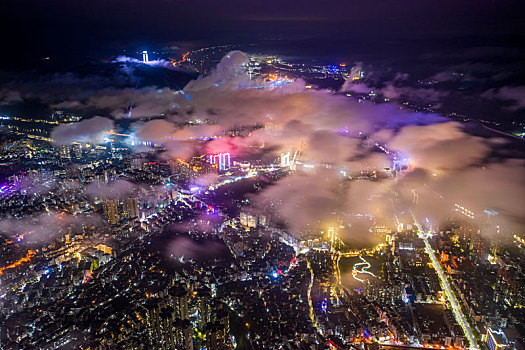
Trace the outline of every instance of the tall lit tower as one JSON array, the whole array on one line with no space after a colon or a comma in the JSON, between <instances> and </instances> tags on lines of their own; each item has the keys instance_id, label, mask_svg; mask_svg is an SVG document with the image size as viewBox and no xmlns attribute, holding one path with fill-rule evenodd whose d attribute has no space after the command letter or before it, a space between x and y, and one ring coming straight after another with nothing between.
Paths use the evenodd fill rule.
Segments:
<instances>
[{"instance_id":1,"label":"tall lit tower","mask_svg":"<svg viewBox=\"0 0 525 350\"><path fill-rule=\"evenodd\" d=\"M148 63L149 62L148 53L147 51L143 51L142 53L143 61L144 63Z\"/></svg>"},{"instance_id":2,"label":"tall lit tower","mask_svg":"<svg viewBox=\"0 0 525 350\"><path fill-rule=\"evenodd\" d=\"M125 199L124 207L125 211L129 218L138 218L140 213L139 214L138 202L138 198L129 197Z\"/></svg>"},{"instance_id":3,"label":"tall lit tower","mask_svg":"<svg viewBox=\"0 0 525 350\"><path fill-rule=\"evenodd\" d=\"M230 169L231 165L230 160L230 153L222 153L221 155L220 153L219 168L221 170L226 170Z\"/></svg>"},{"instance_id":4,"label":"tall lit tower","mask_svg":"<svg viewBox=\"0 0 525 350\"><path fill-rule=\"evenodd\" d=\"M290 152L286 152L288 153L282 153L281 156L280 163L281 167L285 167L290 166Z\"/></svg>"},{"instance_id":5,"label":"tall lit tower","mask_svg":"<svg viewBox=\"0 0 525 350\"><path fill-rule=\"evenodd\" d=\"M114 199L108 199L103 201L103 205L104 215L105 215L107 220L111 225L115 225L119 223L120 218L118 210L118 200Z\"/></svg>"},{"instance_id":6,"label":"tall lit tower","mask_svg":"<svg viewBox=\"0 0 525 350\"><path fill-rule=\"evenodd\" d=\"M414 190L412 190L412 202L414 205L418 205L419 201L419 197L418 193Z\"/></svg>"},{"instance_id":7,"label":"tall lit tower","mask_svg":"<svg viewBox=\"0 0 525 350\"><path fill-rule=\"evenodd\" d=\"M330 243L331 248L335 249L337 243L339 238L338 237L337 227L331 226L328 228L328 239Z\"/></svg>"},{"instance_id":8,"label":"tall lit tower","mask_svg":"<svg viewBox=\"0 0 525 350\"><path fill-rule=\"evenodd\" d=\"M217 163L219 171L224 171L230 169L231 165L231 162L230 153L219 153L221 154L211 155L209 157L209 163L213 165Z\"/></svg>"}]
</instances>

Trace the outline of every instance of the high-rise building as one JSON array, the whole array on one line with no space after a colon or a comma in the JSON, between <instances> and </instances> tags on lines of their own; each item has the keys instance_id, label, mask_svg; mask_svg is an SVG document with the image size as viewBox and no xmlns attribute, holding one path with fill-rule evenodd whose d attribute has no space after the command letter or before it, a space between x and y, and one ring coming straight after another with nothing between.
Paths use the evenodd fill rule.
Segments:
<instances>
[{"instance_id":1,"label":"high-rise building","mask_svg":"<svg viewBox=\"0 0 525 350\"><path fill-rule=\"evenodd\" d=\"M486 341L486 346L491 350L501 350L509 347L508 339L507 338L505 334L502 330L496 330L489 328L487 331L486 338L485 343Z\"/></svg>"},{"instance_id":2,"label":"high-rise building","mask_svg":"<svg viewBox=\"0 0 525 350\"><path fill-rule=\"evenodd\" d=\"M223 338L226 340L230 332L229 313L224 309L222 304L218 304L218 309L217 306L212 316L212 320L217 323L218 323L222 326L222 330L224 333Z\"/></svg>"},{"instance_id":3,"label":"high-rise building","mask_svg":"<svg viewBox=\"0 0 525 350\"><path fill-rule=\"evenodd\" d=\"M129 218L135 218L139 217L139 213L138 200L137 198L129 197L127 199L126 197L124 208L125 206L125 212Z\"/></svg>"},{"instance_id":4,"label":"high-rise building","mask_svg":"<svg viewBox=\"0 0 525 350\"><path fill-rule=\"evenodd\" d=\"M281 167L285 167L290 166L290 152L286 152L288 153L282 153L280 159L280 163Z\"/></svg>"},{"instance_id":5,"label":"high-rise building","mask_svg":"<svg viewBox=\"0 0 525 350\"><path fill-rule=\"evenodd\" d=\"M82 145L79 143L75 143L72 145L73 157L76 159L81 159L82 157Z\"/></svg>"},{"instance_id":6,"label":"high-rise building","mask_svg":"<svg viewBox=\"0 0 525 350\"><path fill-rule=\"evenodd\" d=\"M18 187L24 184L25 180L25 173L26 172L22 171L18 174L16 174L12 176L12 181L15 187Z\"/></svg>"},{"instance_id":7,"label":"high-rise building","mask_svg":"<svg viewBox=\"0 0 525 350\"><path fill-rule=\"evenodd\" d=\"M206 343L207 349L214 350L220 350L227 349L231 345L229 339L230 332L229 317L229 313L224 309L222 304L218 303L213 306L213 310L210 316L210 321L206 327Z\"/></svg>"},{"instance_id":8,"label":"high-rise building","mask_svg":"<svg viewBox=\"0 0 525 350\"><path fill-rule=\"evenodd\" d=\"M209 155L209 163L213 165L217 165L219 171L224 171L230 169L231 165L230 160L230 153L220 153L213 155Z\"/></svg>"},{"instance_id":9,"label":"high-rise building","mask_svg":"<svg viewBox=\"0 0 525 350\"><path fill-rule=\"evenodd\" d=\"M70 150L69 147L64 145L65 146L60 146L59 151L59 155L61 159L69 159L71 158L70 154Z\"/></svg>"},{"instance_id":10,"label":"high-rise building","mask_svg":"<svg viewBox=\"0 0 525 350\"><path fill-rule=\"evenodd\" d=\"M106 169L104 172L104 181L106 184L114 180L116 174L115 169Z\"/></svg>"},{"instance_id":11,"label":"high-rise building","mask_svg":"<svg viewBox=\"0 0 525 350\"><path fill-rule=\"evenodd\" d=\"M175 349L175 331L174 316L173 307L168 306L161 309L159 316L160 322L160 339L156 339L163 349Z\"/></svg>"},{"instance_id":12,"label":"high-rise building","mask_svg":"<svg viewBox=\"0 0 525 350\"><path fill-rule=\"evenodd\" d=\"M208 287L203 287L197 291L198 309L198 325L199 329L203 331L206 329L206 325L210 322L210 308L209 303L211 296L211 292Z\"/></svg>"},{"instance_id":13,"label":"high-rise building","mask_svg":"<svg viewBox=\"0 0 525 350\"><path fill-rule=\"evenodd\" d=\"M148 53L147 51L143 51L142 53L143 61L144 63L148 63L149 61Z\"/></svg>"},{"instance_id":14,"label":"high-rise building","mask_svg":"<svg viewBox=\"0 0 525 350\"><path fill-rule=\"evenodd\" d=\"M193 330L191 322L187 319L183 320L177 318L174 324L175 342L177 345L176 349L193 350Z\"/></svg>"},{"instance_id":15,"label":"high-rise building","mask_svg":"<svg viewBox=\"0 0 525 350\"><path fill-rule=\"evenodd\" d=\"M267 134L275 135L279 135L281 130L280 126L279 125L272 122L268 122L264 124L264 129Z\"/></svg>"},{"instance_id":16,"label":"high-rise building","mask_svg":"<svg viewBox=\"0 0 525 350\"><path fill-rule=\"evenodd\" d=\"M188 182L191 178L192 169L191 164L181 159L175 159L169 161L170 173L173 179L179 182Z\"/></svg>"},{"instance_id":17,"label":"high-rise building","mask_svg":"<svg viewBox=\"0 0 525 350\"><path fill-rule=\"evenodd\" d=\"M176 174L180 166L179 164L179 160L177 159L170 159L172 160L168 160L169 171L170 175L172 175Z\"/></svg>"},{"instance_id":18,"label":"high-rise building","mask_svg":"<svg viewBox=\"0 0 525 350\"><path fill-rule=\"evenodd\" d=\"M168 290L169 297L172 305L175 311L177 317L183 320L188 319L189 315L188 302L188 294L187 290L183 287L178 285L175 285Z\"/></svg>"},{"instance_id":19,"label":"high-rise building","mask_svg":"<svg viewBox=\"0 0 525 350\"><path fill-rule=\"evenodd\" d=\"M218 322L209 323L206 328L206 348L209 350L222 350L227 349L227 339L228 335L225 328L222 324Z\"/></svg>"},{"instance_id":20,"label":"high-rise building","mask_svg":"<svg viewBox=\"0 0 525 350\"><path fill-rule=\"evenodd\" d=\"M119 220L120 220L118 208L118 200L114 199L106 199L108 200L104 200L103 205L104 214L107 220L111 225L115 225L118 224Z\"/></svg>"},{"instance_id":21,"label":"high-rise building","mask_svg":"<svg viewBox=\"0 0 525 350\"><path fill-rule=\"evenodd\" d=\"M193 350L193 329L191 323L188 319L182 319L178 317L177 308L171 305L166 305L166 300L161 298L153 298L148 300L145 306L146 316L145 318L150 340L155 345L155 349L162 349L169 350L182 349Z\"/></svg>"},{"instance_id":22,"label":"high-rise building","mask_svg":"<svg viewBox=\"0 0 525 350\"><path fill-rule=\"evenodd\" d=\"M338 231L336 227L332 226L331 225L328 229L328 235L327 233L328 242L330 243L330 247L335 249L339 240L338 235Z\"/></svg>"},{"instance_id":23,"label":"high-rise building","mask_svg":"<svg viewBox=\"0 0 525 350\"><path fill-rule=\"evenodd\" d=\"M258 221L258 217L255 215L250 214L245 212L241 212L240 215L240 223L241 225L249 228L253 228L257 227Z\"/></svg>"},{"instance_id":24,"label":"high-rise building","mask_svg":"<svg viewBox=\"0 0 525 350\"><path fill-rule=\"evenodd\" d=\"M160 330L160 303L159 305L160 300L156 298L151 298L153 299L149 299L145 306L146 312L146 321L149 333L150 338L155 339L159 338L161 333Z\"/></svg>"},{"instance_id":25,"label":"high-rise building","mask_svg":"<svg viewBox=\"0 0 525 350\"><path fill-rule=\"evenodd\" d=\"M412 190L412 204L414 205L418 205L419 201L419 194L414 190Z\"/></svg>"},{"instance_id":26,"label":"high-rise building","mask_svg":"<svg viewBox=\"0 0 525 350\"><path fill-rule=\"evenodd\" d=\"M145 162L145 160L146 159L138 157L140 158L132 158L130 161L130 168L133 169L138 169L142 167ZM171 161L170 162L171 164Z\"/></svg>"},{"instance_id":27,"label":"high-rise building","mask_svg":"<svg viewBox=\"0 0 525 350\"><path fill-rule=\"evenodd\" d=\"M174 188L171 191L171 198L173 201L177 201L181 198L181 194L178 189Z\"/></svg>"}]
</instances>

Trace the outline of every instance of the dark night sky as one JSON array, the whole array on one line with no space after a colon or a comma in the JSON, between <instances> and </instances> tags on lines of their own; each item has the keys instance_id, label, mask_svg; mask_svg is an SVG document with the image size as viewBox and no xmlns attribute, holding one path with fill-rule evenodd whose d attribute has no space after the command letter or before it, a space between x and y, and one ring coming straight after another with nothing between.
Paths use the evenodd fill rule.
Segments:
<instances>
[{"instance_id":1,"label":"dark night sky","mask_svg":"<svg viewBox=\"0 0 525 350\"><path fill-rule=\"evenodd\" d=\"M171 42L196 41L232 43L256 42L262 40L296 40L318 45L320 51L337 52L344 45L360 50L380 51L384 48L414 49L434 41L439 46L452 40L460 47L464 41L495 42L499 45L516 46L523 44L525 2L506 0L429 0L315 1L311 0L293 1L235 1L201 0L189 1L167 0L46 0L3 1L0 7L4 49L10 53L2 55L2 69L26 69L47 55L59 60L86 60L100 57L125 47L161 46Z\"/></svg>"}]
</instances>

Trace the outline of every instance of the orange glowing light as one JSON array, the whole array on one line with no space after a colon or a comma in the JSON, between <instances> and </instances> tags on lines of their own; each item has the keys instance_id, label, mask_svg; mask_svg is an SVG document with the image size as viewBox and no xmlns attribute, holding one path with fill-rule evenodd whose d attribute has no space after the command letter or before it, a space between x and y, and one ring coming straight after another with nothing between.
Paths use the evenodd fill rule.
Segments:
<instances>
[{"instance_id":1,"label":"orange glowing light","mask_svg":"<svg viewBox=\"0 0 525 350\"><path fill-rule=\"evenodd\" d=\"M187 60L187 56L191 53L189 52L188 52L184 54L183 53L182 60L178 61L171 61L172 65L175 66L178 64L185 62Z\"/></svg>"},{"instance_id":2,"label":"orange glowing light","mask_svg":"<svg viewBox=\"0 0 525 350\"><path fill-rule=\"evenodd\" d=\"M11 264L5 267L1 268L0 269L0 275L3 274L3 273L5 270L14 268L26 262L27 262L31 261L31 257L35 255L37 253L36 252L32 250L28 250L26 256Z\"/></svg>"}]
</instances>

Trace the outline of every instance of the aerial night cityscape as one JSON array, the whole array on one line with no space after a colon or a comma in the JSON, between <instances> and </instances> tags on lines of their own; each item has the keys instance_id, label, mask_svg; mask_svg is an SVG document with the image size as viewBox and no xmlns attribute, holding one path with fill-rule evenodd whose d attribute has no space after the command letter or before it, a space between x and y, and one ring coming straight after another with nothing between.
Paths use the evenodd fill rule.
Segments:
<instances>
[{"instance_id":1,"label":"aerial night cityscape","mask_svg":"<svg viewBox=\"0 0 525 350\"><path fill-rule=\"evenodd\" d=\"M402 350L406 349L525 350L525 3L521 0L369 0L285 1L191 0L17 0L0 4L4 51L0 60L0 350L33 349L253 350L294 349Z\"/></svg>"}]
</instances>

